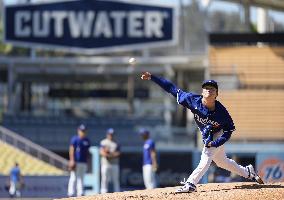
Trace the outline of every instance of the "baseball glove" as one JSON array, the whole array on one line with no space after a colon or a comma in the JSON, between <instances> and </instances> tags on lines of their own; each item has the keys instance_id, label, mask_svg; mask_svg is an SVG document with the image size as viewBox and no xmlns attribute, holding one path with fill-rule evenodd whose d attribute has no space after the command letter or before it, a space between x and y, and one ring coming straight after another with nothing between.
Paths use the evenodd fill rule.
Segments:
<instances>
[{"instance_id":1,"label":"baseball glove","mask_svg":"<svg viewBox=\"0 0 284 200\"><path fill-rule=\"evenodd\" d=\"M202 136L203 142L205 146L205 147L210 148L208 145L209 143L213 141L213 127L210 123L209 125L205 125L207 126L202 130Z\"/></svg>"},{"instance_id":2,"label":"baseball glove","mask_svg":"<svg viewBox=\"0 0 284 200\"><path fill-rule=\"evenodd\" d=\"M213 139L213 134L211 134L207 137L209 138L204 139L203 142L205 146L205 147L210 148L210 146L208 146L211 141L212 143Z\"/></svg>"},{"instance_id":3,"label":"baseball glove","mask_svg":"<svg viewBox=\"0 0 284 200\"><path fill-rule=\"evenodd\" d=\"M202 138L204 139L208 138L210 132L211 133L213 131L213 127L210 123L208 126L207 124L201 132L202 134Z\"/></svg>"}]
</instances>

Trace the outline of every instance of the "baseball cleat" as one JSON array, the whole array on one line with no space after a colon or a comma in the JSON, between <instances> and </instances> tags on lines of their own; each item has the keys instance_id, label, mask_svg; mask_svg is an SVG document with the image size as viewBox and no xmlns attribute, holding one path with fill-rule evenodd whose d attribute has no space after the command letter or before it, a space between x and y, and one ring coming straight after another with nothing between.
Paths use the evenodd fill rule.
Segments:
<instances>
[{"instance_id":1,"label":"baseball cleat","mask_svg":"<svg viewBox=\"0 0 284 200\"><path fill-rule=\"evenodd\" d=\"M181 187L174 192L176 193L187 193L196 192L197 190L195 185L191 183L188 182L184 184L185 185Z\"/></svg>"},{"instance_id":2,"label":"baseball cleat","mask_svg":"<svg viewBox=\"0 0 284 200\"><path fill-rule=\"evenodd\" d=\"M264 184L263 180L261 178L256 172L253 166L251 165L246 166L247 169L249 174L248 178L253 180L257 182L259 184Z\"/></svg>"},{"instance_id":3,"label":"baseball cleat","mask_svg":"<svg viewBox=\"0 0 284 200\"><path fill-rule=\"evenodd\" d=\"M260 176L257 175L254 179L258 184L264 184L264 183Z\"/></svg>"}]
</instances>

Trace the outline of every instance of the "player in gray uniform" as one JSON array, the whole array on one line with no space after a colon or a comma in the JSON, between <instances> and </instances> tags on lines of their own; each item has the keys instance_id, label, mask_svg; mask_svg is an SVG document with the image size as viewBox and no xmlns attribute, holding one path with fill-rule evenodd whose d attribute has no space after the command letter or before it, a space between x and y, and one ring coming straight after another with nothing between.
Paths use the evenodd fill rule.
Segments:
<instances>
[{"instance_id":1,"label":"player in gray uniform","mask_svg":"<svg viewBox=\"0 0 284 200\"><path fill-rule=\"evenodd\" d=\"M100 142L101 167L101 193L105 193L109 192L108 189L108 183L112 182L113 186L114 192L118 192L120 191L119 172L119 166L120 148L118 144L114 139L114 133L115 133L113 128L109 128L106 134L106 138Z\"/></svg>"},{"instance_id":2,"label":"player in gray uniform","mask_svg":"<svg viewBox=\"0 0 284 200\"><path fill-rule=\"evenodd\" d=\"M223 144L229 140L235 128L233 121L227 110L216 98L218 95L218 85L216 81L212 80L205 81L202 85L202 95L196 94L189 92L185 92L177 88L174 84L167 80L160 77L155 76L148 72L143 72L141 78L143 80L152 80L166 91L176 97L178 103L191 110L194 116L195 121L202 135L204 146L202 153L200 162L196 169L192 173L187 180L182 181L181 183L185 184L177 190L176 193L183 193L196 191L196 185L209 168L212 161L216 162L216 165L229 171L237 174L243 177L254 180L263 185L263 182L254 169L252 165L249 165L245 167L238 165L234 160L227 158Z\"/></svg>"}]
</instances>

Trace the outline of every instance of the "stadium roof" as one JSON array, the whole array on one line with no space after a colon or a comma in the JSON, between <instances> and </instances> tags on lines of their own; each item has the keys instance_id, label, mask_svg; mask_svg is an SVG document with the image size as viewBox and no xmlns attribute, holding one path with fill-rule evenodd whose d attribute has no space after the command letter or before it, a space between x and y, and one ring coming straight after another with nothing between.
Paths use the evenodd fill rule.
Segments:
<instances>
[{"instance_id":1,"label":"stadium roof","mask_svg":"<svg viewBox=\"0 0 284 200\"><path fill-rule=\"evenodd\" d=\"M254 6L268 8L270 9L284 11L284 0L220 0L222 1L226 1L233 2L241 4L248 4Z\"/></svg>"},{"instance_id":2,"label":"stadium roof","mask_svg":"<svg viewBox=\"0 0 284 200\"><path fill-rule=\"evenodd\" d=\"M4 70L13 72L17 74L17 80L24 80L45 82L46 81L53 81L60 76L60 77L65 76L65 80L69 76L74 79L74 75L81 80L89 81L88 76L93 80L94 76L109 75L127 75L133 72L128 63L129 56L115 57L97 56L93 57L89 57L49 58L37 57L33 58L23 57L0 57L0 70ZM136 57L138 63L135 67L135 73L151 70L151 72L159 74L160 73L164 73L167 69L172 67L182 69L198 71L206 69L207 63L207 59L205 55L177 56L167 56L145 57Z\"/></svg>"}]
</instances>

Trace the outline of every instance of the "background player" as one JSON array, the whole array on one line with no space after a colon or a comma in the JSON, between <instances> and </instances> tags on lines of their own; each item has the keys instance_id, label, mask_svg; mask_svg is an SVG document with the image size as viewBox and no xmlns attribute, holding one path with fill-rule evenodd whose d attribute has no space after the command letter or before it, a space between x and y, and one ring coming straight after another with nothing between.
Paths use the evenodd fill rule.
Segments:
<instances>
[{"instance_id":1,"label":"background player","mask_svg":"<svg viewBox=\"0 0 284 200\"><path fill-rule=\"evenodd\" d=\"M113 186L114 192L119 192L120 190L119 169L120 146L118 144L114 139L114 133L115 133L113 128L111 128L107 130L106 134L106 138L100 142L100 146L101 164L101 193L104 193L109 192L108 188L108 184L112 182Z\"/></svg>"},{"instance_id":2,"label":"background player","mask_svg":"<svg viewBox=\"0 0 284 200\"><path fill-rule=\"evenodd\" d=\"M83 188L83 184L84 176L87 170L87 161L89 157L89 153L90 141L87 137L86 134L86 128L83 124L78 127L77 132L78 135L76 135L72 137L69 149L69 155L70 159L69 163L70 173L70 177L68 185L68 196L74 196L75 192L74 188L75 184L76 181L77 183L77 196L82 196L84 191Z\"/></svg>"},{"instance_id":3,"label":"background player","mask_svg":"<svg viewBox=\"0 0 284 200\"><path fill-rule=\"evenodd\" d=\"M10 174L10 183L9 191L10 197L21 197L21 189L23 184L23 180L20 169L18 163L15 163L15 166L11 169Z\"/></svg>"},{"instance_id":4,"label":"background player","mask_svg":"<svg viewBox=\"0 0 284 200\"><path fill-rule=\"evenodd\" d=\"M143 150L143 169L142 167L143 173L143 178L146 189L152 189L156 187L157 187L156 176L156 172L158 168L156 152L155 145L154 141L150 138L150 133L149 131L145 129L141 129L139 132L139 133L142 137L144 141Z\"/></svg>"},{"instance_id":5,"label":"background player","mask_svg":"<svg viewBox=\"0 0 284 200\"><path fill-rule=\"evenodd\" d=\"M252 165L249 165L245 167L237 164L234 160L227 158L223 144L229 140L233 131L236 130L232 119L225 107L215 98L218 96L218 84L213 80L205 81L202 85L202 95L184 92L169 81L160 77L155 76L148 72L144 72L140 78L144 80L151 80L153 81L169 93L176 97L178 103L191 110L194 115L194 118L202 134L204 146L199 164L186 181L182 182L185 185L181 187L175 192L179 193L196 191L196 185L208 169L213 159L217 166L218 166L232 172L249 179L253 179L262 184L262 181L255 171Z\"/></svg>"}]
</instances>

